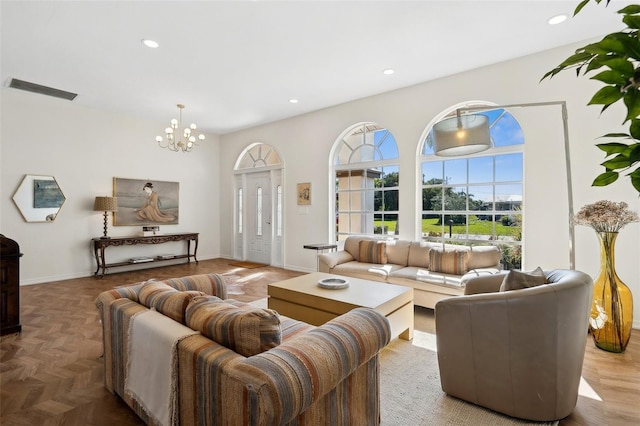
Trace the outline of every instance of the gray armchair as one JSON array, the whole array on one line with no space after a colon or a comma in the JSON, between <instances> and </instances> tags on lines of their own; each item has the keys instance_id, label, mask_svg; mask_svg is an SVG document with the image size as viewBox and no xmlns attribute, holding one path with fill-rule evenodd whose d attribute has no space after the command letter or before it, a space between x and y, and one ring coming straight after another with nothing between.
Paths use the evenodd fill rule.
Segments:
<instances>
[{"instance_id":1,"label":"gray armchair","mask_svg":"<svg viewBox=\"0 0 640 426\"><path fill-rule=\"evenodd\" d=\"M513 417L537 421L549 421L564 418L572 412L576 405L586 343L593 282L585 273L572 270L545 271L548 284L519 290L498 292L505 274L474 278L467 283L465 295L442 300L436 304L435 315L438 357L442 390L450 395Z\"/></svg>"}]
</instances>

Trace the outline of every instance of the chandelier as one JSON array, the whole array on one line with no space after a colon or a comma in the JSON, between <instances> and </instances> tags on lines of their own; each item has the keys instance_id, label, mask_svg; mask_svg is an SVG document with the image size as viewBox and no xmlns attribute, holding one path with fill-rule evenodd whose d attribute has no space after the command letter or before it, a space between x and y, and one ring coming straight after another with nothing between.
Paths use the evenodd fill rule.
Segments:
<instances>
[{"instance_id":1,"label":"chandelier","mask_svg":"<svg viewBox=\"0 0 640 426\"><path fill-rule=\"evenodd\" d=\"M196 130L196 125L192 123L189 127L182 127L182 110L186 107L182 104L177 104L179 111L179 119L171 119L170 126L165 129L166 142L162 136L157 136L156 140L161 148L167 148L172 151L177 152L177 151L188 152L192 150L197 141L203 141L205 138L204 134L199 134L197 138L192 132ZM182 129L182 137L179 136L178 129Z\"/></svg>"}]
</instances>

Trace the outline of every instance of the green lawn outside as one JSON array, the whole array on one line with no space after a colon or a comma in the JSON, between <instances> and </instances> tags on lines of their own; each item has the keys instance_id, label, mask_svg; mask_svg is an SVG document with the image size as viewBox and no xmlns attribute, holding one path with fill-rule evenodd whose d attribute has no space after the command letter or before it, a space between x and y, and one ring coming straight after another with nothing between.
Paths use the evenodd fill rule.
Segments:
<instances>
[{"instance_id":1,"label":"green lawn outside","mask_svg":"<svg viewBox=\"0 0 640 426\"><path fill-rule=\"evenodd\" d=\"M492 222L488 221L476 220L475 222L469 225L469 234L491 235L492 231ZM496 234L499 236L513 236L518 237L522 228L515 226L505 226L500 222L496 222ZM422 219L422 233L442 233L442 225L437 225L438 219L435 218L431 219ZM374 227L379 227L383 225L387 227L387 231L392 233L395 231L397 221L374 221ZM455 234L466 233L466 225L452 225L452 233ZM449 230L449 226L445 226L444 232L448 234Z\"/></svg>"}]
</instances>

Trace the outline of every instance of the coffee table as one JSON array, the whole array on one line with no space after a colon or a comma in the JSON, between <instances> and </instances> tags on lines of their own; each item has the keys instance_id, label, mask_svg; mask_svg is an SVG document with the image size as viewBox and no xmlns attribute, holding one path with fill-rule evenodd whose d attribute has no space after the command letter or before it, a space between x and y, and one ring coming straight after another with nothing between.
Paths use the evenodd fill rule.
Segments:
<instances>
[{"instance_id":1,"label":"coffee table","mask_svg":"<svg viewBox=\"0 0 640 426\"><path fill-rule=\"evenodd\" d=\"M413 288L356 278L339 276L332 274L316 272L268 285L268 307L285 316L318 326L357 307L366 307L371 308L384 315L389 320L392 338L399 337L409 341L413 337L414 319ZM319 287L317 282L326 278L343 278L349 282L349 287L341 289L328 289Z\"/></svg>"}]
</instances>

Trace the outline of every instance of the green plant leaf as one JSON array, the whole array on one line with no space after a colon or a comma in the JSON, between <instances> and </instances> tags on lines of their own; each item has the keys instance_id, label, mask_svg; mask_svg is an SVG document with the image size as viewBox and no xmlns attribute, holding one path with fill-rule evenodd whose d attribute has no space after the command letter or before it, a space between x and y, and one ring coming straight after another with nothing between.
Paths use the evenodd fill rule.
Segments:
<instances>
[{"instance_id":1,"label":"green plant leaf","mask_svg":"<svg viewBox=\"0 0 640 426\"><path fill-rule=\"evenodd\" d=\"M640 17L637 16L627 15L623 17L623 21L629 28L638 29L640 28Z\"/></svg>"},{"instance_id":2,"label":"green plant leaf","mask_svg":"<svg viewBox=\"0 0 640 426\"><path fill-rule=\"evenodd\" d=\"M597 144L596 147L605 152L607 156L618 153L622 153L623 152L628 148L628 144L618 143L613 142L611 143L601 144Z\"/></svg>"},{"instance_id":3,"label":"green plant leaf","mask_svg":"<svg viewBox=\"0 0 640 426\"><path fill-rule=\"evenodd\" d=\"M618 179L619 175L617 172L609 171L608 171L601 174L596 177L592 184L592 186L606 186L614 182Z\"/></svg>"},{"instance_id":4,"label":"green plant leaf","mask_svg":"<svg viewBox=\"0 0 640 426\"><path fill-rule=\"evenodd\" d=\"M582 0L577 6L574 11L573 16L575 16L588 4L590 0Z\"/></svg>"},{"instance_id":5,"label":"green plant leaf","mask_svg":"<svg viewBox=\"0 0 640 426\"><path fill-rule=\"evenodd\" d=\"M624 94L624 102L627 107L628 113L625 122L629 120L635 119L640 116L640 92L637 88L632 88Z\"/></svg>"},{"instance_id":6,"label":"green plant leaf","mask_svg":"<svg viewBox=\"0 0 640 426\"><path fill-rule=\"evenodd\" d=\"M632 4L625 7L617 12L619 14L625 14L629 15L638 14L640 13L640 5L638 5Z\"/></svg>"},{"instance_id":7,"label":"green plant leaf","mask_svg":"<svg viewBox=\"0 0 640 426\"><path fill-rule=\"evenodd\" d=\"M596 93L589 102L588 105L610 105L615 102L621 99L624 95L614 86L606 86L597 91Z\"/></svg>"},{"instance_id":8,"label":"green plant leaf","mask_svg":"<svg viewBox=\"0 0 640 426\"><path fill-rule=\"evenodd\" d=\"M629 158L623 154L618 154L610 159L600 164L604 167L609 170L621 169L629 167L631 164Z\"/></svg>"},{"instance_id":9,"label":"green plant leaf","mask_svg":"<svg viewBox=\"0 0 640 426\"><path fill-rule=\"evenodd\" d=\"M622 56L626 55L627 52L624 44L621 40L619 36L627 38L626 34L622 33L615 33L608 35L598 43L595 43L601 51L596 53L607 55L611 52L617 53Z\"/></svg>"},{"instance_id":10,"label":"green plant leaf","mask_svg":"<svg viewBox=\"0 0 640 426\"><path fill-rule=\"evenodd\" d=\"M618 72L624 76L629 77L633 76L635 68L633 64L630 60L622 58L617 57L613 57L613 58L602 61L602 64Z\"/></svg>"},{"instance_id":11,"label":"green plant leaf","mask_svg":"<svg viewBox=\"0 0 640 426\"><path fill-rule=\"evenodd\" d=\"M639 162L640 162L640 143L636 143L629 146L629 152L626 154L630 161L631 165L633 165Z\"/></svg>"},{"instance_id":12,"label":"green plant leaf","mask_svg":"<svg viewBox=\"0 0 640 426\"><path fill-rule=\"evenodd\" d=\"M600 137L603 138L630 138L630 135L625 133L609 133L602 136Z\"/></svg>"},{"instance_id":13,"label":"green plant leaf","mask_svg":"<svg viewBox=\"0 0 640 426\"><path fill-rule=\"evenodd\" d=\"M640 119L636 118L634 120L633 118L630 127L630 135L633 139L640 140Z\"/></svg>"},{"instance_id":14,"label":"green plant leaf","mask_svg":"<svg viewBox=\"0 0 640 426\"><path fill-rule=\"evenodd\" d=\"M590 78L593 80L597 80L607 84L616 85L623 84L626 80L619 72L612 70L606 70L608 71L603 71Z\"/></svg>"},{"instance_id":15,"label":"green plant leaf","mask_svg":"<svg viewBox=\"0 0 640 426\"><path fill-rule=\"evenodd\" d=\"M640 193L640 167L633 172L629 174L631 182L631 183L636 190Z\"/></svg>"}]
</instances>

